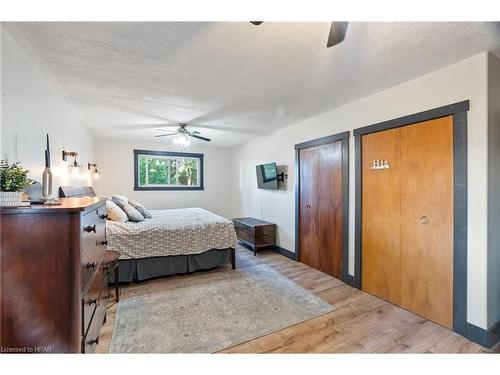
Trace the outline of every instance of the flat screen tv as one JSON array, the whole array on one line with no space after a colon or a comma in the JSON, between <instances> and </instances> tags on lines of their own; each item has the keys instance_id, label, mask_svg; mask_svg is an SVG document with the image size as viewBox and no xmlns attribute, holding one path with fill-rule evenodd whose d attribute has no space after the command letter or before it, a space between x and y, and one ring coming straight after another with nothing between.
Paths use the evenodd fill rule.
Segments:
<instances>
[{"instance_id":1,"label":"flat screen tv","mask_svg":"<svg viewBox=\"0 0 500 375\"><path fill-rule=\"evenodd\" d=\"M274 190L278 190L278 180L276 162L269 163L256 166L257 182L259 190L260 189Z\"/></svg>"}]
</instances>

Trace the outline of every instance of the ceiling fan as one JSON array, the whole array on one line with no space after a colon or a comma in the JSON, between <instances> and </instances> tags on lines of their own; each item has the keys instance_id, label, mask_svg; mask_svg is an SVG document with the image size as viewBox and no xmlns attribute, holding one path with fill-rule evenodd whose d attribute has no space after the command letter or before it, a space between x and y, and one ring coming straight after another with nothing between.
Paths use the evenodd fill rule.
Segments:
<instances>
[{"instance_id":1,"label":"ceiling fan","mask_svg":"<svg viewBox=\"0 0 500 375\"><path fill-rule=\"evenodd\" d=\"M327 44L327 49L340 43L344 40L346 35L349 22L332 22L331 25L328 39ZM259 26L264 22L262 21L249 21L254 25Z\"/></svg>"},{"instance_id":2,"label":"ceiling fan","mask_svg":"<svg viewBox=\"0 0 500 375\"><path fill-rule=\"evenodd\" d=\"M190 137L209 142L211 141L211 139L201 136L199 131L195 131L191 132L185 128L189 124L183 123L178 124L179 128L174 132L170 132L162 134L156 135L155 137L177 136L174 139L174 143L179 144L183 146L186 146L190 144L189 136ZM157 130L164 131L163 129L159 129Z\"/></svg>"}]
</instances>

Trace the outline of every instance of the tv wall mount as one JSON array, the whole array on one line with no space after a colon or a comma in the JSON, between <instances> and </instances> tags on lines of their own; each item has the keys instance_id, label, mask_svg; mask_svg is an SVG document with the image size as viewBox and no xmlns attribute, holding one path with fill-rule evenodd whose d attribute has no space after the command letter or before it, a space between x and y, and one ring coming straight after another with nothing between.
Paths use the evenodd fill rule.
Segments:
<instances>
[{"instance_id":1,"label":"tv wall mount","mask_svg":"<svg viewBox=\"0 0 500 375\"><path fill-rule=\"evenodd\" d=\"M279 173L277 173L277 181L279 182L283 182L281 183L285 182L285 179L288 179L288 174L286 174L283 172Z\"/></svg>"}]
</instances>

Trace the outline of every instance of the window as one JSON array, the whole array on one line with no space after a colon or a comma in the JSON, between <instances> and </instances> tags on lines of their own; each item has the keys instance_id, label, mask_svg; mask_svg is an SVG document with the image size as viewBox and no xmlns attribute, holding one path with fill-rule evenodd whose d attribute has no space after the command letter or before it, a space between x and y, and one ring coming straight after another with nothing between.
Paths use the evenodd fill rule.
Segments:
<instances>
[{"instance_id":1,"label":"window","mask_svg":"<svg viewBox=\"0 0 500 375\"><path fill-rule=\"evenodd\" d=\"M141 150L134 150L134 190L203 190L203 154Z\"/></svg>"}]
</instances>

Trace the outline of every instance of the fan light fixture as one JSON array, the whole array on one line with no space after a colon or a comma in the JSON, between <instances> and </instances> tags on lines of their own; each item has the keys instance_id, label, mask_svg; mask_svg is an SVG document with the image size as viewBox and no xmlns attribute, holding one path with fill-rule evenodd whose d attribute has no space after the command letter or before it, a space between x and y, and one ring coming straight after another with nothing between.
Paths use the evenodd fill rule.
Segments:
<instances>
[{"instance_id":1,"label":"fan light fixture","mask_svg":"<svg viewBox=\"0 0 500 375\"><path fill-rule=\"evenodd\" d=\"M174 132L170 132L162 134L157 135L154 137L167 137L171 136L175 138L173 138L173 143L181 146L182 150L183 150L190 145L190 138L198 139L209 143L212 139L201 136L199 131L195 131L191 132L186 129L187 123L178 123L179 128ZM158 130L164 131L162 128ZM171 126L170 124L166 126Z\"/></svg>"},{"instance_id":2,"label":"fan light fixture","mask_svg":"<svg viewBox=\"0 0 500 375\"><path fill-rule=\"evenodd\" d=\"M190 141L187 135L183 133L180 133L175 137L173 142L176 144L183 146L188 146L190 145Z\"/></svg>"}]
</instances>

